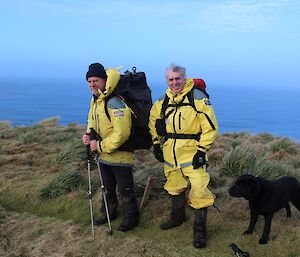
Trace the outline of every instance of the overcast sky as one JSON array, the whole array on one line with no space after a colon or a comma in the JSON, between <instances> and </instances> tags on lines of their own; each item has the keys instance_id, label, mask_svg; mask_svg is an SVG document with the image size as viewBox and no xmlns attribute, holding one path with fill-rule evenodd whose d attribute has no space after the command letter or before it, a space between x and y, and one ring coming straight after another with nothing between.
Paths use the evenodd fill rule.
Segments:
<instances>
[{"instance_id":1,"label":"overcast sky","mask_svg":"<svg viewBox=\"0 0 300 257\"><path fill-rule=\"evenodd\" d=\"M115 67L123 65L123 71L134 66L146 72L150 80L163 82L165 68L173 62L186 67L188 76L201 77L211 84L220 85L273 87L273 86L300 87L300 1L286 0L235 1L165 0L138 1L124 0L109 1L91 0L0 0L0 77L13 78L33 77L40 78L84 78L88 65L93 62L100 62L106 67Z\"/></svg>"}]
</instances>

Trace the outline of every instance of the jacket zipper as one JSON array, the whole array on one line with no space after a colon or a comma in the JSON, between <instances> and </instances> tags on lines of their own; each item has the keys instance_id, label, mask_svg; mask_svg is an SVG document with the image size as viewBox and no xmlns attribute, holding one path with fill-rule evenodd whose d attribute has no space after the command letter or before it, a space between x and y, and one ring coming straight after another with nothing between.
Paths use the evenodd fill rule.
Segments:
<instances>
[{"instance_id":1,"label":"jacket zipper","mask_svg":"<svg viewBox=\"0 0 300 257\"><path fill-rule=\"evenodd\" d=\"M181 130L181 111L179 114L179 130Z\"/></svg>"},{"instance_id":2,"label":"jacket zipper","mask_svg":"<svg viewBox=\"0 0 300 257\"><path fill-rule=\"evenodd\" d=\"M97 112L97 101L95 101L94 110L94 120L95 130L99 135L100 133L100 131L98 131L98 124L99 116Z\"/></svg>"},{"instance_id":3,"label":"jacket zipper","mask_svg":"<svg viewBox=\"0 0 300 257\"><path fill-rule=\"evenodd\" d=\"M176 167L177 165L177 160L175 151L176 141L176 137L174 140L173 149L173 153L175 164ZM175 117L178 109L177 108L179 107L175 106L175 111L173 117L173 126L174 132L176 135L175 122Z\"/></svg>"}]
</instances>

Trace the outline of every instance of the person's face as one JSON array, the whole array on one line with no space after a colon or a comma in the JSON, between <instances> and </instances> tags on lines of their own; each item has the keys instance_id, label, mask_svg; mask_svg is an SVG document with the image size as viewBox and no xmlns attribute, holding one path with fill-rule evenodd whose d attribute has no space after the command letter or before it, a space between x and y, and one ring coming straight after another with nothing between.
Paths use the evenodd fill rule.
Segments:
<instances>
[{"instance_id":1,"label":"person's face","mask_svg":"<svg viewBox=\"0 0 300 257\"><path fill-rule=\"evenodd\" d=\"M186 81L181 75L180 72L175 72L171 70L169 70L168 72L167 70L166 77L167 83L172 92L176 93L180 93L183 89L185 85Z\"/></svg>"},{"instance_id":2,"label":"person's face","mask_svg":"<svg viewBox=\"0 0 300 257\"><path fill-rule=\"evenodd\" d=\"M105 88L106 83L106 79L98 77L89 77L88 79L88 83L91 91L92 91L94 95L97 95L98 94L98 90L99 90L103 91Z\"/></svg>"}]
</instances>

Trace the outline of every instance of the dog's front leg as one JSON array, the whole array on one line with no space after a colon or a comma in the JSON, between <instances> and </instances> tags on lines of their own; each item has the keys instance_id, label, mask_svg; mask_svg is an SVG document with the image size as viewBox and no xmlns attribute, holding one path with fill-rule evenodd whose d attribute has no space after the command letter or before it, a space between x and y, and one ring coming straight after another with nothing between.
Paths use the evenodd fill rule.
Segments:
<instances>
[{"instance_id":1,"label":"dog's front leg","mask_svg":"<svg viewBox=\"0 0 300 257\"><path fill-rule=\"evenodd\" d=\"M268 241L268 237L270 232L272 217L273 219L273 214L268 214L270 215L264 215L264 218L265 222L262 236L260 240L259 239L259 244L267 244Z\"/></svg>"},{"instance_id":2,"label":"dog's front leg","mask_svg":"<svg viewBox=\"0 0 300 257\"><path fill-rule=\"evenodd\" d=\"M257 211L253 209L252 208L250 213L251 215L250 223L248 228L246 231L245 230L243 234L252 234L259 215Z\"/></svg>"}]
</instances>

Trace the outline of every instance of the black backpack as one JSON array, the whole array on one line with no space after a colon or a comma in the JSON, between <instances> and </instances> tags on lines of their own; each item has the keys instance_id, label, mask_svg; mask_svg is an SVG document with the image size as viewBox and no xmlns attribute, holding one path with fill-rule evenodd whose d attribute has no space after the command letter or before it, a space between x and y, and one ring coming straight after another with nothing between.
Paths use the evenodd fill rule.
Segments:
<instances>
[{"instance_id":1,"label":"black backpack","mask_svg":"<svg viewBox=\"0 0 300 257\"><path fill-rule=\"evenodd\" d=\"M105 100L105 113L109 120L111 120L108 112L107 105L108 100L117 95L121 100L125 102L127 106L131 109L132 117L132 124L131 133L129 139L117 150L126 151L131 151L141 149L149 149L152 145L152 138L150 134L148 125L150 112L152 106L152 102L151 91L147 84L146 77L144 72L137 72L136 67L132 67L132 72L126 71L121 77L119 82L114 90Z\"/></svg>"}]
</instances>

